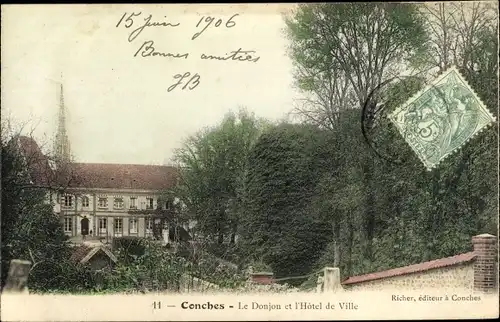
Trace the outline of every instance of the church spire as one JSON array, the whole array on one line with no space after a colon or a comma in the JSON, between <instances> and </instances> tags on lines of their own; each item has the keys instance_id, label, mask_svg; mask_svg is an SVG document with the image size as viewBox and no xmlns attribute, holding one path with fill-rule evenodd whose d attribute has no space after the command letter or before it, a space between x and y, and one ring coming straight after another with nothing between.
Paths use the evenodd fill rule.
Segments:
<instances>
[{"instance_id":1,"label":"church spire","mask_svg":"<svg viewBox=\"0 0 500 322\"><path fill-rule=\"evenodd\" d=\"M64 102L64 96L63 85L62 80L59 84L59 104L58 127L55 140L54 152L56 159L61 162L69 162L71 159L70 144L67 133L66 126L66 110Z\"/></svg>"}]
</instances>

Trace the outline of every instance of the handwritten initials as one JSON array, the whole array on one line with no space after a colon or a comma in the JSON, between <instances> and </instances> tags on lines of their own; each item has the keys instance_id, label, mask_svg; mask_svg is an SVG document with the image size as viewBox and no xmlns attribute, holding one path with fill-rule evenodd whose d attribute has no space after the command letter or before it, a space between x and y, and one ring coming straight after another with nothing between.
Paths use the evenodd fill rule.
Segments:
<instances>
[{"instance_id":1,"label":"handwritten initials","mask_svg":"<svg viewBox=\"0 0 500 322\"><path fill-rule=\"evenodd\" d=\"M184 81L182 80L189 78L189 79L181 89L183 90L187 89L192 90L197 87L200 83L200 77L197 73L191 77L190 78L191 74L190 72L187 72L183 74L177 74L172 78L177 79L178 79L177 83L172 84L167 90L169 92L173 91L178 86ZM187 86L191 84L191 86Z\"/></svg>"}]
</instances>

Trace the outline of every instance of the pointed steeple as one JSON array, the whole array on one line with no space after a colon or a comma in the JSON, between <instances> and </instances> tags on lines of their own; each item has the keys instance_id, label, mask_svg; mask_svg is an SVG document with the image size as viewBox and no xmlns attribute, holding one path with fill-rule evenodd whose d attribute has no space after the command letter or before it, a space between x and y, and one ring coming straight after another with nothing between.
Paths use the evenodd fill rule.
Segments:
<instances>
[{"instance_id":1,"label":"pointed steeple","mask_svg":"<svg viewBox=\"0 0 500 322\"><path fill-rule=\"evenodd\" d=\"M59 84L59 104L58 127L55 139L54 153L57 160L61 162L70 162L71 158L70 144L66 128L66 108L64 102L64 90L62 80L62 74L61 76L61 81Z\"/></svg>"}]
</instances>

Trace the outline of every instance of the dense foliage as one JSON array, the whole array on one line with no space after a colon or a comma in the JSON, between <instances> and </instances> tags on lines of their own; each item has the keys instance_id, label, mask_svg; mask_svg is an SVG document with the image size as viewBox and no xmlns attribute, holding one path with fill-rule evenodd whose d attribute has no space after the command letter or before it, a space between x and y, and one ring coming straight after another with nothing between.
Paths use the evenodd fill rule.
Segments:
<instances>
[{"instance_id":1,"label":"dense foliage","mask_svg":"<svg viewBox=\"0 0 500 322\"><path fill-rule=\"evenodd\" d=\"M175 160L181 166L180 183L173 193L178 197L187 208L188 218L197 221L197 230L206 238L210 239L214 238L220 244L227 239L234 244L239 218L239 212L237 208L239 204L239 191L246 166L248 152L266 125L265 121L259 119L242 108L236 113L228 113L224 118L221 123L214 127L204 129L186 139L184 146L175 152Z\"/></svg>"},{"instance_id":2,"label":"dense foliage","mask_svg":"<svg viewBox=\"0 0 500 322\"><path fill-rule=\"evenodd\" d=\"M402 137L384 116L421 89L438 74L454 64L493 113L497 100L497 49L495 13L488 4L395 4L367 3L354 6L341 4L303 4L286 19L291 58L295 64L295 80L304 97L297 109L305 124L282 124L258 128L251 140L241 141L241 131L234 133L234 122L223 121L221 125L192 137L178 154L185 167L181 186L189 187L183 198L188 205L186 210L204 221L200 227L208 235L229 225L238 232L238 246L232 248L241 264L262 263L280 277L311 273L326 265L340 267L343 276L365 273L452 255L469 250L471 236L481 233L495 233L497 208L496 160L497 132L496 124L480 134L430 172L426 170ZM370 93L377 88L373 103L384 103L371 135L376 139L378 150L392 161L379 157L366 143L361 131L361 110ZM386 87L377 87L392 78Z\"/></svg>"},{"instance_id":3,"label":"dense foliage","mask_svg":"<svg viewBox=\"0 0 500 322\"><path fill-rule=\"evenodd\" d=\"M96 274L68 263L69 249L58 219L36 190L22 189L24 165L14 151L2 142L2 285L8 261L13 258L31 259L35 264L30 276L30 288L43 291L48 289L97 291L180 290L182 277L199 278L223 287L239 289L244 286L245 272L222 264L221 258L260 270L271 270L279 277L308 275L326 266L339 267L343 277L383 270L470 251L470 237L482 233L497 234L498 206L498 124L486 129L441 163L438 168L428 171L385 116L425 86L429 81L452 65L457 67L491 112L498 117L498 37L497 12L487 2L406 4L373 3L355 4L302 4L285 20L296 82L304 97L297 108L302 122L298 124L272 124L245 111L230 113L216 126L202 130L188 138L174 156L181 167L179 186L165 193L166 198L179 198L175 207L179 220L196 220L193 245L180 257L154 242L140 241L130 249L121 245L114 270ZM361 130L361 111L370 93L378 88L372 105L381 108L370 134L385 159L376 154L367 144ZM382 89L379 85L394 77L393 81ZM302 283L306 278L293 281Z\"/></svg>"},{"instance_id":4,"label":"dense foliage","mask_svg":"<svg viewBox=\"0 0 500 322\"><path fill-rule=\"evenodd\" d=\"M60 219L53 212L52 205L45 203L45 192L39 189L31 188L27 185L29 181L26 171L27 167L14 139L9 142L2 140L2 199L1 220L2 224L1 247L2 273L2 287L5 285L10 259L23 259L32 261L32 266L29 277L29 287L34 290L43 291L54 289L60 289L77 291L86 288L86 282L88 278L87 271L78 269L69 261L70 255L70 248L68 240L63 231Z\"/></svg>"},{"instance_id":5,"label":"dense foliage","mask_svg":"<svg viewBox=\"0 0 500 322\"><path fill-rule=\"evenodd\" d=\"M264 133L258 141L249 156L249 166L245 179L244 209L240 233L242 246L247 249L249 257L256 260L260 258L269 263L277 276L287 276L299 273L307 273L311 267L307 264L313 263L317 258L319 250L323 249L328 241L329 228L308 213L308 206L314 195L314 187L324 168L325 155L323 152L326 142L321 136L322 132L313 126L283 124Z\"/></svg>"},{"instance_id":6,"label":"dense foliage","mask_svg":"<svg viewBox=\"0 0 500 322\"><path fill-rule=\"evenodd\" d=\"M298 83L303 85L305 72L316 75L320 73L348 78L353 86L344 86L344 96L335 95L336 88L326 91L317 84L301 87L305 94L334 106L318 106L299 110L308 122L327 129L334 138L331 159L342 161L323 175L316 186L315 199L310 205L310 214L318 213L333 230L331 241L326 250L317 250L321 255L316 267L328 265L339 266L344 276L381 270L460 253L469 250L471 236L481 233L496 234L497 210L497 126L490 127L469 142L460 150L446 159L439 167L431 172L426 171L401 137L385 118L380 118L376 134L378 143L399 163L388 162L376 156L361 136L359 120L361 112L355 100L345 100L345 96L362 97L352 80L365 85L365 93L374 89L385 77L370 85L371 80L365 55L351 55L347 62L330 56L332 63L325 67L325 57L322 53L322 44L327 45L328 39L340 37L333 30L339 28L346 34L352 33L351 42L366 43L365 33L350 28L355 26L344 20L369 20L372 15L391 23L394 28L409 28L421 39L430 39L417 46L402 32L392 31L401 36L398 40L407 55L407 62L398 61L399 70L415 71L414 76L403 78L382 90L379 98L384 100L386 112L391 111L415 93L438 73L455 64L494 114L498 99L497 82L498 58L496 54L499 40L493 38L499 28L494 21L495 11L487 4L460 4L399 5L400 10L384 19L375 12L389 8L384 4L365 4L379 8L372 13L365 11L363 6L351 6L359 14L345 17L340 14L345 8L341 5L302 5L288 21L289 33L292 43L292 57L297 64L296 77ZM331 94L332 100L324 101L325 94ZM409 51L406 45L415 46ZM310 53L305 58L301 53ZM386 42L395 40L389 37Z\"/></svg>"}]
</instances>

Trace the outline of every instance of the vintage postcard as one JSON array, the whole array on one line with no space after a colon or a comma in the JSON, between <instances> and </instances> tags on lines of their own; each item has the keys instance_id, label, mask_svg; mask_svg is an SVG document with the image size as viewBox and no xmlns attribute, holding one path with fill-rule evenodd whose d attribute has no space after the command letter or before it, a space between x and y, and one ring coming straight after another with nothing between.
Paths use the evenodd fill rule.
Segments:
<instances>
[{"instance_id":1,"label":"vintage postcard","mask_svg":"<svg viewBox=\"0 0 500 322\"><path fill-rule=\"evenodd\" d=\"M335 320L495 318L499 316L498 269L499 162L498 138L498 3L491 1L456 2L241 4L168 4L2 5L1 69L1 320L6 321L144 321Z\"/></svg>"}]
</instances>

